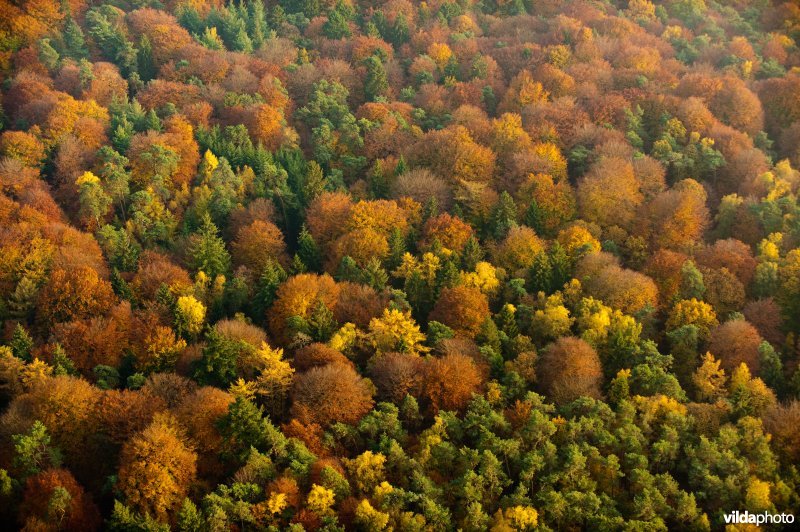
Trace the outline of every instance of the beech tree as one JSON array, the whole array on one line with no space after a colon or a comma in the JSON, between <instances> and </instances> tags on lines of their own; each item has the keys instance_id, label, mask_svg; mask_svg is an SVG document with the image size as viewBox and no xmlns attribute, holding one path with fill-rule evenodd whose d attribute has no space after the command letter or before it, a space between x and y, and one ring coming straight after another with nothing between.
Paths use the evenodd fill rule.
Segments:
<instances>
[{"instance_id":1,"label":"beech tree","mask_svg":"<svg viewBox=\"0 0 800 532\"><path fill-rule=\"evenodd\" d=\"M537 379L544 392L554 401L560 404L566 403L583 396L597 398L602 396L600 385L602 378L602 370L598 354L591 346L581 339L572 337L562 337L545 349L540 356L537 366Z\"/></svg>"},{"instance_id":2,"label":"beech tree","mask_svg":"<svg viewBox=\"0 0 800 532\"><path fill-rule=\"evenodd\" d=\"M371 386L364 380L348 365L333 363L325 366L312 368L297 377L292 392L292 414L304 423L317 423L324 426L339 422L353 424L360 420L373 406Z\"/></svg>"},{"instance_id":3,"label":"beech tree","mask_svg":"<svg viewBox=\"0 0 800 532\"><path fill-rule=\"evenodd\" d=\"M197 454L186 445L174 418L167 415L157 418L146 428L126 443L121 452L122 459L118 477L118 486L129 504L141 512L147 512L163 522L176 512L196 474Z\"/></svg>"}]
</instances>

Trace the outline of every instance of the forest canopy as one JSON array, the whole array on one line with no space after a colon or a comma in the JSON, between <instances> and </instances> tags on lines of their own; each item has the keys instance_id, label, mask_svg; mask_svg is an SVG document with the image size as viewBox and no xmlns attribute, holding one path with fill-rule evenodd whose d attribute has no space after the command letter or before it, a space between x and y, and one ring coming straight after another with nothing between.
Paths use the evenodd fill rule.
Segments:
<instances>
[{"instance_id":1,"label":"forest canopy","mask_svg":"<svg viewBox=\"0 0 800 532\"><path fill-rule=\"evenodd\" d=\"M0 527L11 530L290 531L722 530L729 512L800 513L800 9L792 0L63 0L0 0Z\"/></svg>"}]
</instances>

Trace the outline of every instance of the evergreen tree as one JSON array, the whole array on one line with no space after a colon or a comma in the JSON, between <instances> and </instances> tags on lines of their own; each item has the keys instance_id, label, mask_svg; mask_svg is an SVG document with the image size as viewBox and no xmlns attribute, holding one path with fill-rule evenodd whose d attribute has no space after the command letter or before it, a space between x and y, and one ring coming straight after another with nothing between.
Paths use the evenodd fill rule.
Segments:
<instances>
[{"instance_id":1,"label":"evergreen tree","mask_svg":"<svg viewBox=\"0 0 800 532\"><path fill-rule=\"evenodd\" d=\"M782 361L778 354L769 342L763 341L758 348L760 361L761 375L765 383L776 392L779 396L783 394L785 387L785 381Z\"/></svg>"},{"instance_id":2,"label":"evergreen tree","mask_svg":"<svg viewBox=\"0 0 800 532\"><path fill-rule=\"evenodd\" d=\"M388 270L393 271L400 266L403 257L406 251L406 242L401 229L394 227L389 236L389 253L385 263Z\"/></svg>"},{"instance_id":3,"label":"evergreen tree","mask_svg":"<svg viewBox=\"0 0 800 532\"><path fill-rule=\"evenodd\" d=\"M237 31L232 43L232 49L236 51L240 51L248 54L253 52L253 43L244 26L242 24Z\"/></svg>"},{"instance_id":4,"label":"evergreen tree","mask_svg":"<svg viewBox=\"0 0 800 532\"><path fill-rule=\"evenodd\" d=\"M307 206L326 189L326 181L321 166L314 160L308 162L304 182L302 188L302 195L304 203Z\"/></svg>"},{"instance_id":5,"label":"evergreen tree","mask_svg":"<svg viewBox=\"0 0 800 532\"><path fill-rule=\"evenodd\" d=\"M204 522L201 514L194 503L188 498L186 498L183 503L177 515L177 528L179 532L192 532L203 529Z\"/></svg>"},{"instance_id":6,"label":"evergreen tree","mask_svg":"<svg viewBox=\"0 0 800 532\"><path fill-rule=\"evenodd\" d=\"M702 300L706 290L704 283L703 275L692 260L687 260L681 268L680 299L694 299Z\"/></svg>"},{"instance_id":7,"label":"evergreen tree","mask_svg":"<svg viewBox=\"0 0 800 532\"><path fill-rule=\"evenodd\" d=\"M152 45L147 35L143 35L140 40L137 52L137 57L138 71L140 79L145 82L155 78L157 73L157 69L153 55Z\"/></svg>"},{"instance_id":8,"label":"evergreen tree","mask_svg":"<svg viewBox=\"0 0 800 532\"><path fill-rule=\"evenodd\" d=\"M395 47L399 47L410 39L410 30L404 13L400 12L397 16L391 31L389 40Z\"/></svg>"},{"instance_id":9,"label":"evergreen tree","mask_svg":"<svg viewBox=\"0 0 800 532\"><path fill-rule=\"evenodd\" d=\"M299 255L299 254L295 253L291 264L289 268L291 275L295 275L307 272L308 270L307 266Z\"/></svg>"},{"instance_id":10,"label":"evergreen tree","mask_svg":"<svg viewBox=\"0 0 800 532\"><path fill-rule=\"evenodd\" d=\"M469 272L474 271L477 263L483 260L484 255L484 251L476 237L470 236L466 243L462 252L462 270Z\"/></svg>"},{"instance_id":11,"label":"evergreen tree","mask_svg":"<svg viewBox=\"0 0 800 532\"><path fill-rule=\"evenodd\" d=\"M162 131L163 127L162 123L155 111L156 110L151 109L145 116L143 126L145 130L150 130L158 132Z\"/></svg>"},{"instance_id":12,"label":"evergreen tree","mask_svg":"<svg viewBox=\"0 0 800 532\"><path fill-rule=\"evenodd\" d=\"M333 316L333 312L319 299L316 305L313 309L307 321L308 331L313 339L318 342L327 342L338 326Z\"/></svg>"},{"instance_id":13,"label":"evergreen tree","mask_svg":"<svg viewBox=\"0 0 800 532\"><path fill-rule=\"evenodd\" d=\"M500 240L504 238L510 229L517 226L517 215L516 206L511 196L507 191L503 191L500 196L498 203L495 207L492 218L492 232L495 239Z\"/></svg>"},{"instance_id":14,"label":"evergreen tree","mask_svg":"<svg viewBox=\"0 0 800 532\"><path fill-rule=\"evenodd\" d=\"M38 48L38 57L42 64L49 70L54 71L58 66L60 57L58 53L51 44L50 39L44 38L39 41Z\"/></svg>"},{"instance_id":15,"label":"evergreen tree","mask_svg":"<svg viewBox=\"0 0 800 532\"><path fill-rule=\"evenodd\" d=\"M331 39L340 39L350 37L351 33L348 20L344 14L339 3L335 8L328 12L328 19L323 26L323 32L325 36Z\"/></svg>"},{"instance_id":16,"label":"evergreen tree","mask_svg":"<svg viewBox=\"0 0 800 532\"><path fill-rule=\"evenodd\" d=\"M64 40L65 50L65 55L77 60L85 58L89 55L86 46L85 38L82 30L75 20L70 16L65 23L62 35Z\"/></svg>"},{"instance_id":17,"label":"evergreen tree","mask_svg":"<svg viewBox=\"0 0 800 532\"><path fill-rule=\"evenodd\" d=\"M60 375L79 376L79 373L74 364L61 345L57 343L54 348L51 363L52 368L53 366L53 375L57 376Z\"/></svg>"},{"instance_id":18,"label":"evergreen tree","mask_svg":"<svg viewBox=\"0 0 800 532\"><path fill-rule=\"evenodd\" d=\"M261 322L264 319L266 312L272 304L275 299L276 292L281 283L288 277L283 268L277 262L271 261L266 267L257 281L253 303L253 313Z\"/></svg>"},{"instance_id":19,"label":"evergreen tree","mask_svg":"<svg viewBox=\"0 0 800 532\"><path fill-rule=\"evenodd\" d=\"M382 61L377 55L373 55L365 60L366 71L366 75L364 83L364 89L367 100L376 101L377 98L385 95L388 89L388 82L386 72Z\"/></svg>"},{"instance_id":20,"label":"evergreen tree","mask_svg":"<svg viewBox=\"0 0 800 532\"><path fill-rule=\"evenodd\" d=\"M389 278L389 276L385 269L382 267L379 259L373 257L366 265L361 272L361 278L363 282L378 291L383 290Z\"/></svg>"},{"instance_id":21,"label":"evergreen tree","mask_svg":"<svg viewBox=\"0 0 800 532\"><path fill-rule=\"evenodd\" d=\"M32 361L32 349L34 345L33 339L25 328L21 325L17 324L13 332L9 346L11 349L14 356L23 360L28 361Z\"/></svg>"},{"instance_id":22,"label":"evergreen tree","mask_svg":"<svg viewBox=\"0 0 800 532\"><path fill-rule=\"evenodd\" d=\"M540 252L535 258L533 264L529 270L528 279L531 292L535 294L541 291L548 295L552 292L554 284L553 279L553 270L549 255L545 252Z\"/></svg>"},{"instance_id":23,"label":"evergreen tree","mask_svg":"<svg viewBox=\"0 0 800 532\"><path fill-rule=\"evenodd\" d=\"M226 274L230 267L230 256L218 231L207 212L203 217L199 231L190 238L188 252L190 265L194 271L202 271L212 280L218 276Z\"/></svg>"},{"instance_id":24,"label":"evergreen tree","mask_svg":"<svg viewBox=\"0 0 800 532\"><path fill-rule=\"evenodd\" d=\"M524 214L524 223L535 230L539 234L543 234L544 230L545 214L539 206L535 199L532 199Z\"/></svg>"},{"instance_id":25,"label":"evergreen tree","mask_svg":"<svg viewBox=\"0 0 800 532\"><path fill-rule=\"evenodd\" d=\"M361 272L355 261L349 256L344 256L341 260L336 273L336 280L340 281L361 282Z\"/></svg>"},{"instance_id":26,"label":"evergreen tree","mask_svg":"<svg viewBox=\"0 0 800 532\"><path fill-rule=\"evenodd\" d=\"M10 317L25 321L32 319L36 308L36 299L39 292L39 286L36 281L27 276L23 276L8 299L8 311Z\"/></svg>"},{"instance_id":27,"label":"evergreen tree","mask_svg":"<svg viewBox=\"0 0 800 532\"><path fill-rule=\"evenodd\" d=\"M113 267L110 279L111 284L115 294L121 299L126 300L130 302L134 302L134 295L130 286L120 274L119 270Z\"/></svg>"},{"instance_id":28,"label":"evergreen tree","mask_svg":"<svg viewBox=\"0 0 800 532\"><path fill-rule=\"evenodd\" d=\"M438 200L434 196L430 196L426 201L424 205L422 216L422 223L424 223L428 220L437 216L439 211Z\"/></svg>"},{"instance_id":29,"label":"evergreen tree","mask_svg":"<svg viewBox=\"0 0 800 532\"><path fill-rule=\"evenodd\" d=\"M252 44L255 49L259 49L263 44L267 36L266 23L266 12L263 0L254 0L249 5L249 22L248 27L251 38Z\"/></svg>"},{"instance_id":30,"label":"evergreen tree","mask_svg":"<svg viewBox=\"0 0 800 532\"><path fill-rule=\"evenodd\" d=\"M572 265L569 257L565 249L556 241L551 247L550 252L551 276L552 274L551 286L551 290L554 291L562 289L566 283L570 280L571 276Z\"/></svg>"},{"instance_id":31,"label":"evergreen tree","mask_svg":"<svg viewBox=\"0 0 800 532\"><path fill-rule=\"evenodd\" d=\"M298 249L297 254L309 271L319 271L321 267L321 260L322 258L318 247L313 237L304 224L302 227L298 240Z\"/></svg>"}]
</instances>

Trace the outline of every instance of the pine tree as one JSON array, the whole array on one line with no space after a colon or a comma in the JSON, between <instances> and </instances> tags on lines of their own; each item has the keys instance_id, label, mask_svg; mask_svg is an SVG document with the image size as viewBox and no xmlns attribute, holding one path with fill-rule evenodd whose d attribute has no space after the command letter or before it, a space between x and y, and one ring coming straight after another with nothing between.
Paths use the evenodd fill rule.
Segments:
<instances>
[{"instance_id":1,"label":"pine tree","mask_svg":"<svg viewBox=\"0 0 800 532\"><path fill-rule=\"evenodd\" d=\"M371 198L376 199L389 198L390 188L386 173L383 167L383 162L378 160L368 175L368 185Z\"/></svg>"},{"instance_id":2,"label":"pine tree","mask_svg":"<svg viewBox=\"0 0 800 532\"><path fill-rule=\"evenodd\" d=\"M480 345L489 347L496 353L500 353L501 349L500 332L495 322L491 318L487 318L482 325L480 331L474 340Z\"/></svg>"},{"instance_id":3,"label":"pine tree","mask_svg":"<svg viewBox=\"0 0 800 532\"><path fill-rule=\"evenodd\" d=\"M144 126L145 130L152 130L157 132L161 132L163 128L162 123L155 111L152 109L148 111L144 119Z\"/></svg>"},{"instance_id":4,"label":"pine tree","mask_svg":"<svg viewBox=\"0 0 800 532\"><path fill-rule=\"evenodd\" d=\"M545 214L539 206L535 199L532 199L530 204L526 210L524 216L524 223L535 230L539 235L544 233Z\"/></svg>"},{"instance_id":5,"label":"pine tree","mask_svg":"<svg viewBox=\"0 0 800 532\"><path fill-rule=\"evenodd\" d=\"M344 256L341 260L336 273L336 280L341 281L360 282L361 276L361 272L357 264L351 256Z\"/></svg>"},{"instance_id":6,"label":"pine tree","mask_svg":"<svg viewBox=\"0 0 800 532\"><path fill-rule=\"evenodd\" d=\"M89 55L86 47L85 38L82 30L75 20L70 16L64 26L63 35L66 55L76 60L84 59Z\"/></svg>"},{"instance_id":7,"label":"pine tree","mask_svg":"<svg viewBox=\"0 0 800 532\"><path fill-rule=\"evenodd\" d=\"M406 161L403 155L401 155L395 168L395 176L399 176L405 173L408 169Z\"/></svg>"},{"instance_id":8,"label":"pine tree","mask_svg":"<svg viewBox=\"0 0 800 532\"><path fill-rule=\"evenodd\" d=\"M307 206L326 189L326 181L321 167L317 162L312 160L307 165L304 182L302 186L302 195L304 203Z\"/></svg>"},{"instance_id":9,"label":"pine tree","mask_svg":"<svg viewBox=\"0 0 800 532\"><path fill-rule=\"evenodd\" d=\"M565 249L556 241L550 249L550 262L552 274L551 285L551 292L559 290L571 279L571 261Z\"/></svg>"},{"instance_id":10,"label":"pine tree","mask_svg":"<svg viewBox=\"0 0 800 532\"><path fill-rule=\"evenodd\" d=\"M253 52L253 44L243 24L238 29L233 41L233 49L248 54Z\"/></svg>"},{"instance_id":11,"label":"pine tree","mask_svg":"<svg viewBox=\"0 0 800 532\"><path fill-rule=\"evenodd\" d=\"M552 265L548 254L544 252L540 252L535 258L528 275L528 280L531 292L535 294L539 292L543 292L547 294L551 293L553 285L553 278Z\"/></svg>"},{"instance_id":12,"label":"pine tree","mask_svg":"<svg viewBox=\"0 0 800 532\"><path fill-rule=\"evenodd\" d=\"M25 328L21 324L17 324L14 330L9 346L11 349L14 356L23 360L28 361L32 361L31 352L34 345L33 340Z\"/></svg>"},{"instance_id":13,"label":"pine tree","mask_svg":"<svg viewBox=\"0 0 800 532\"><path fill-rule=\"evenodd\" d=\"M194 531L203 529L204 522L201 514L194 503L188 498L186 498L183 503L177 515L177 528L179 532L194 532Z\"/></svg>"},{"instance_id":14,"label":"pine tree","mask_svg":"<svg viewBox=\"0 0 800 532\"><path fill-rule=\"evenodd\" d=\"M14 291L8 298L8 308L10 317L26 321L33 317L36 302L36 298L39 291L39 286L34 280L27 276L23 276L18 283Z\"/></svg>"},{"instance_id":15,"label":"pine tree","mask_svg":"<svg viewBox=\"0 0 800 532\"><path fill-rule=\"evenodd\" d=\"M517 213L516 206L511 196L507 191L503 191L500 196L498 203L495 207L492 219L492 229L493 235L497 240L501 240L507 235L509 230L517 226Z\"/></svg>"},{"instance_id":16,"label":"pine tree","mask_svg":"<svg viewBox=\"0 0 800 532\"><path fill-rule=\"evenodd\" d=\"M298 249L297 254L309 271L319 271L321 267L321 255L315 240L304 224L302 227L298 240Z\"/></svg>"},{"instance_id":17,"label":"pine tree","mask_svg":"<svg viewBox=\"0 0 800 532\"><path fill-rule=\"evenodd\" d=\"M765 383L774 390L776 394L781 395L785 388L785 380L782 362L778 354L769 342L763 341L758 348L760 360L760 373Z\"/></svg>"},{"instance_id":18,"label":"pine tree","mask_svg":"<svg viewBox=\"0 0 800 532\"><path fill-rule=\"evenodd\" d=\"M680 299L694 299L702 300L706 290L702 272L698 269L693 261L687 260L681 268Z\"/></svg>"},{"instance_id":19,"label":"pine tree","mask_svg":"<svg viewBox=\"0 0 800 532\"><path fill-rule=\"evenodd\" d=\"M325 305L323 301L318 300L307 321L308 331L314 340L320 342L326 342L337 328L337 324L333 316L333 312Z\"/></svg>"},{"instance_id":20,"label":"pine tree","mask_svg":"<svg viewBox=\"0 0 800 532\"><path fill-rule=\"evenodd\" d=\"M474 236L470 236L465 245L463 250L461 259L462 263L462 270L469 272L474 271L476 266L484 257L484 252L479 242Z\"/></svg>"},{"instance_id":21,"label":"pine tree","mask_svg":"<svg viewBox=\"0 0 800 532\"><path fill-rule=\"evenodd\" d=\"M388 88L388 84L386 72L383 63L377 55L373 55L365 60L366 71L366 75L364 83L364 88L365 94L368 100L375 101L380 97L384 96Z\"/></svg>"},{"instance_id":22,"label":"pine tree","mask_svg":"<svg viewBox=\"0 0 800 532\"><path fill-rule=\"evenodd\" d=\"M157 70L153 54L152 45L149 39L145 34L140 38L137 56L138 73L142 81L145 82L155 78L157 74Z\"/></svg>"},{"instance_id":23,"label":"pine tree","mask_svg":"<svg viewBox=\"0 0 800 532\"><path fill-rule=\"evenodd\" d=\"M110 279L111 284L115 294L122 299L132 302L134 301L134 297L132 289L122 276L117 268L113 268Z\"/></svg>"},{"instance_id":24,"label":"pine tree","mask_svg":"<svg viewBox=\"0 0 800 532\"><path fill-rule=\"evenodd\" d=\"M292 262L289 267L289 271L291 275L296 275L307 272L308 268L300 256L296 252L293 257Z\"/></svg>"},{"instance_id":25,"label":"pine tree","mask_svg":"<svg viewBox=\"0 0 800 532\"><path fill-rule=\"evenodd\" d=\"M249 16L249 29L252 42L254 48L259 49L263 44L266 38L266 24L265 7L262 0L255 0L249 4L250 11Z\"/></svg>"},{"instance_id":26,"label":"pine tree","mask_svg":"<svg viewBox=\"0 0 800 532\"><path fill-rule=\"evenodd\" d=\"M379 259L372 257L363 269L361 275L363 282L378 291L382 291L384 289L389 278L388 274L384 268L382 267Z\"/></svg>"},{"instance_id":27,"label":"pine tree","mask_svg":"<svg viewBox=\"0 0 800 532\"><path fill-rule=\"evenodd\" d=\"M204 213L199 231L190 238L188 253L190 258L190 265L196 271L203 271L210 279L214 279L219 275L223 275L227 273L230 267L230 256L221 237L217 228L212 221L208 213Z\"/></svg>"},{"instance_id":28,"label":"pine tree","mask_svg":"<svg viewBox=\"0 0 800 532\"><path fill-rule=\"evenodd\" d=\"M423 209L422 218L422 223L424 223L428 220L437 216L439 209L437 200L433 195L427 199Z\"/></svg>"},{"instance_id":29,"label":"pine tree","mask_svg":"<svg viewBox=\"0 0 800 532\"><path fill-rule=\"evenodd\" d=\"M60 57L58 53L51 44L50 39L44 38L39 41L38 49L39 48L38 55L41 62L48 70L53 71L58 67Z\"/></svg>"},{"instance_id":30,"label":"pine tree","mask_svg":"<svg viewBox=\"0 0 800 532\"><path fill-rule=\"evenodd\" d=\"M399 47L410 39L410 30L404 13L400 12L397 16L391 31L390 40L395 47Z\"/></svg>"},{"instance_id":31,"label":"pine tree","mask_svg":"<svg viewBox=\"0 0 800 532\"><path fill-rule=\"evenodd\" d=\"M401 264L403 256L406 251L406 242L401 229L394 227L389 236L389 254L386 260L386 266L388 270L393 271Z\"/></svg>"},{"instance_id":32,"label":"pine tree","mask_svg":"<svg viewBox=\"0 0 800 532\"><path fill-rule=\"evenodd\" d=\"M443 264L437 272L436 277L436 293L445 288L451 288L459 284L460 276L460 271L454 260L448 259Z\"/></svg>"},{"instance_id":33,"label":"pine tree","mask_svg":"<svg viewBox=\"0 0 800 532\"><path fill-rule=\"evenodd\" d=\"M265 268L257 282L253 304L253 313L258 319L263 320L266 312L272 304L275 299L276 292L281 283L287 278L287 274L277 262L270 262Z\"/></svg>"},{"instance_id":34,"label":"pine tree","mask_svg":"<svg viewBox=\"0 0 800 532\"><path fill-rule=\"evenodd\" d=\"M496 318L496 323L499 324L499 329L506 334L509 339L513 339L519 334L519 330L516 319L516 311L511 304L505 304L501 309Z\"/></svg>"},{"instance_id":35,"label":"pine tree","mask_svg":"<svg viewBox=\"0 0 800 532\"><path fill-rule=\"evenodd\" d=\"M331 39L340 39L350 37L351 33L347 19L340 8L340 3L336 7L328 13L328 19L323 26L323 31L326 36Z\"/></svg>"},{"instance_id":36,"label":"pine tree","mask_svg":"<svg viewBox=\"0 0 800 532\"><path fill-rule=\"evenodd\" d=\"M51 363L52 368L53 366L53 376L63 375L78 376L79 373L74 364L61 345L57 343L54 348Z\"/></svg>"},{"instance_id":37,"label":"pine tree","mask_svg":"<svg viewBox=\"0 0 800 532\"><path fill-rule=\"evenodd\" d=\"M364 34L369 37L374 37L381 38L380 33L375 23L371 20L368 20L364 26Z\"/></svg>"}]
</instances>

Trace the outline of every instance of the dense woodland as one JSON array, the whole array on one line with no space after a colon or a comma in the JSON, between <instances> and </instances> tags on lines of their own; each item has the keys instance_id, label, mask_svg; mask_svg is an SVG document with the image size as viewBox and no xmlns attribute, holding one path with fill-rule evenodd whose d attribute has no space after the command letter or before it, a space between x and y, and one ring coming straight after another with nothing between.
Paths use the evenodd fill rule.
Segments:
<instances>
[{"instance_id":1,"label":"dense woodland","mask_svg":"<svg viewBox=\"0 0 800 532\"><path fill-rule=\"evenodd\" d=\"M30 531L448 530L722 530L727 511L800 513L800 10L796 1L740 0L428 0L162 0L0 0L0 527Z\"/></svg>"}]
</instances>

